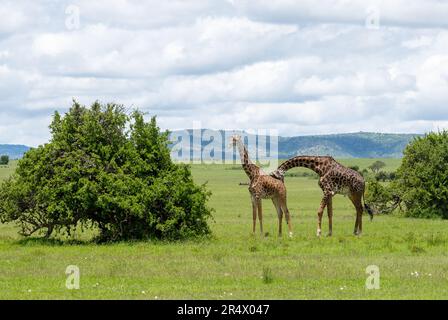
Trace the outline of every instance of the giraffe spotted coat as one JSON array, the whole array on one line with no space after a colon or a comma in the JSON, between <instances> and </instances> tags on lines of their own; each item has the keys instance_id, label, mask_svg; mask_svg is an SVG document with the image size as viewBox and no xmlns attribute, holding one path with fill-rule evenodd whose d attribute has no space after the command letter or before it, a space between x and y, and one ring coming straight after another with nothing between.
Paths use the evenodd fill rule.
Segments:
<instances>
[{"instance_id":1,"label":"giraffe spotted coat","mask_svg":"<svg viewBox=\"0 0 448 320\"><path fill-rule=\"evenodd\" d=\"M250 180L249 187L249 192L251 196L253 215L253 232L255 233L256 220L257 216L259 221L261 234L263 234L262 213L262 199L271 199L276 209L279 223L278 230L280 236L282 232L282 219L284 214L285 216L289 231L289 236L292 236L292 228L289 210L288 210L286 202L286 188L283 181L282 181L264 173L262 169L250 161L248 152L242 141L240 136L232 136L231 141L233 146L237 146L240 155L242 167Z\"/></svg>"},{"instance_id":2,"label":"giraffe spotted coat","mask_svg":"<svg viewBox=\"0 0 448 320\"><path fill-rule=\"evenodd\" d=\"M354 233L358 235L362 233L362 217L363 207L367 210L372 219L372 212L367 204L362 205L365 189L365 183L364 179L359 173L352 169L346 167L339 163L333 157L313 156L297 156L286 161L278 167L279 168L270 175L284 182L284 173L288 170L295 167L306 167L316 172L319 176L319 185L323 192L323 197L318 212L318 224L317 233L319 237L321 233L321 223L323 211L327 206L329 222L329 235L332 235L332 218L333 214L332 205L332 197L337 194L345 195L349 197L355 207L357 213Z\"/></svg>"}]
</instances>

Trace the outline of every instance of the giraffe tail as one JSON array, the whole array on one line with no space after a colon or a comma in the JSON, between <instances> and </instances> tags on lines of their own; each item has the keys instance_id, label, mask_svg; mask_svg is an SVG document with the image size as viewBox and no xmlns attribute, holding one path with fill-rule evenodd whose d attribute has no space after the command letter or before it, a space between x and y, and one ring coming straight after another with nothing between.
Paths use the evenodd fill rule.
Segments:
<instances>
[{"instance_id":1,"label":"giraffe tail","mask_svg":"<svg viewBox=\"0 0 448 320\"><path fill-rule=\"evenodd\" d=\"M368 204L364 202L364 209L366 210L370 217L370 221L374 220L373 219L373 217L374 213L372 209Z\"/></svg>"},{"instance_id":2,"label":"giraffe tail","mask_svg":"<svg viewBox=\"0 0 448 320\"><path fill-rule=\"evenodd\" d=\"M365 202L365 196L363 193L362 199L363 197L363 202L365 211L367 211L367 213L368 213L370 217L370 221L372 221L373 220L374 212L370 205Z\"/></svg>"}]
</instances>

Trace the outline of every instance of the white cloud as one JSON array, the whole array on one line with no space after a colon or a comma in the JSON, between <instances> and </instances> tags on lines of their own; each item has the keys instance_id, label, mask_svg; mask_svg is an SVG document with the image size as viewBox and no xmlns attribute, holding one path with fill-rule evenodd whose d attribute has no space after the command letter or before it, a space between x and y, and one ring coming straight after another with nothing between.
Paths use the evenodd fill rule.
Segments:
<instances>
[{"instance_id":1,"label":"white cloud","mask_svg":"<svg viewBox=\"0 0 448 320\"><path fill-rule=\"evenodd\" d=\"M313 1L258 1L256 6L249 0L219 1L136 1L116 0L34 1L3 1L0 10L0 142L35 144L45 142L48 137L48 124L54 110L66 111L74 97L87 104L99 99L104 102L113 101L157 114L162 127L174 129L192 127L193 121L200 120L204 127L241 129L258 128L276 128L284 135L357 131L422 132L448 126L448 110L445 105L448 100L448 3L440 1L347 1L325 0L317 4ZM77 6L80 13L80 27L71 31L65 27L67 5ZM378 12L378 29L366 28L365 22Z\"/></svg>"},{"instance_id":2,"label":"white cloud","mask_svg":"<svg viewBox=\"0 0 448 320\"><path fill-rule=\"evenodd\" d=\"M26 23L26 18L22 11L19 10L19 8L15 8L11 2L2 3L0 7L0 34L3 33L12 32L22 27Z\"/></svg>"},{"instance_id":3,"label":"white cloud","mask_svg":"<svg viewBox=\"0 0 448 320\"><path fill-rule=\"evenodd\" d=\"M430 46L433 42L433 38L428 36L420 36L414 39L406 40L403 42L403 46L410 49L415 49L419 48L426 47Z\"/></svg>"},{"instance_id":4,"label":"white cloud","mask_svg":"<svg viewBox=\"0 0 448 320\"><path fill-rule=\"evenodd\" d=\"M413 90L415 86L415 81L412 76L400 74L392 78L392 75L384 71L377 71L375 72L358 73L346 76L337 76L333 78L321 78L314 76L304 79L299 80L295 86L295 92L303 95L316 96L334 95L363 96L382 95L395 92L399 93L408 90Z\"/></svg>"},{"instance_id":5,"label":"white cloud","mask_svg":"<svg viewBox=\"0 0 448 320\"><path fill-rule=\"evenodd\" d=\"M313 0L303 0L299 2L294 0L280 0L276 1L264 0L257 1L257 5L253 5L252 1L248 0L240 0L234 2L234 6L242 13L252 18L264 21L283 23L299 23L303 22L316 23L340 23L361 25L365 25L366 19L375 12L378 12L380 26L433 27L448 27L448 22L446 16L448 9L448 3L443 1L433 0L396 0L392 1L376 0L364 1L366 0L345 0L341 1L329 0L321 0L318 5Z\"/></svg>"}]
</instances>

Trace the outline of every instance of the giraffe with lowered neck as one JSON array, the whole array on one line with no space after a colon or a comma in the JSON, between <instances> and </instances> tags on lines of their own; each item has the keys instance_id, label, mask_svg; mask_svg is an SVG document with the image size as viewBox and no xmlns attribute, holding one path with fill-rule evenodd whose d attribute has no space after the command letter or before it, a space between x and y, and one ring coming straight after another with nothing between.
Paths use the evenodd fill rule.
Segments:
<instances>
[{"instance_id":1,"label":"giraffe with lowered neck","mask_svg":"<svg viewBox=\"0 0 448 320\"><path fill-rule=\"evenodd\" d=\"M284 173L288 170L295 167L303 167L311 169L319 175L319 185L323 192L323 197L318 212L318 217L317 236L321 236L321 226L323 211L327 208L329 224L329 230L328 235L332 236L332 222L333 212L332 199L335 194L340 194L347 195L352 202L356 210L356 218L354 230L354 235L360 235L362 232L362 214L365 208L369 215L371 220L373 219L373 212L369 206L363 202L365 187L365 182L363 177L356 171L342 165L331 157L323 156L296 156L283 163L270 175L284 182Z\"/></svg>"},{"instance_id":2,"label":"giraffe with lowered neck","mask_svg":"<svg viewBox=\"0 0 448 320\"><path fill-rule=\"evenodd\" d=\"M288 225L289 237L292 237L292 229L290 213L287 207L286 198L286 188L283 181L266 174L261 168L256 165L250 160L248 152L242 141L240 136L232 136L231 141L232 145L237 147L240 155L242 167L246 174L250 178L249 191L251 196L253 216L253 226L252 230L255 235L257 214L260 227L260 232L263 236L262 209L262 199L271 199L276 209L278 218L278 233L280 237L282 233L282 219L284 214Z\"/></svg>"}]
</instances>

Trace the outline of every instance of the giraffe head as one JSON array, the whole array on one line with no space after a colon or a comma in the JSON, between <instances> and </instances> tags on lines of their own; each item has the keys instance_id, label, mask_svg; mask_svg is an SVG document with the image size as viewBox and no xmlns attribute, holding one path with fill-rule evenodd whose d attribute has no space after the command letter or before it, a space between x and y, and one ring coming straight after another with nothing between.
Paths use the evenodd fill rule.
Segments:
<instances>
[{"instance_id":1,"label":"giraffe head","mask_svg":"<svg viewBox=\"0 0 448 320\"><path fill-rule=\"evenodd\" d=\"M230 146L236 146L239 141L241 141L241 136L237 135L234 135L230 137Z\"/></svg>"}]
</instances>

